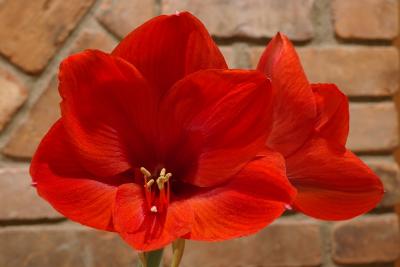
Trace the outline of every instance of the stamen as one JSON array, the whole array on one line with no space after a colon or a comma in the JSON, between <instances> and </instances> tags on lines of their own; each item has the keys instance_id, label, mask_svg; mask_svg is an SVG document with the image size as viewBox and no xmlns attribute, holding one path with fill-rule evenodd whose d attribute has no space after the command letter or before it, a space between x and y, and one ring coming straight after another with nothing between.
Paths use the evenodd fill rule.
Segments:
<instances>
[{"instance_id":1,"label":"stamen","mask_svg":"<svg viewBox=\"0 0 400 267\"><path fill-rule=\"evenodd\" d=\"M155 213L159 212L158 211L156 206L152 206L150 209L151 212Z\"/></svg>"},{"instance_id":2,"label":"stamen","mask_svg":"<svg viewBox=\"0 0 400 267\"><path fill-rule=\"evenodd\" d=\"M140 171L141 171L145 178L150 178L151 176L151 174L146 168L142 167L141 166Z\"/></svg>"},{"instance_id":3,"label":"stamen","mask_svg":"<svg viewBox=\"0 0 400 267\"><path fill-rule=\"evenodd\" d=\"M157 184L160 191L161 190L163 189L163 183L161 179L159 177L157 180Z\"/></svg>"},{"instance_id":4,"label":"stamen","mask_svg":"<svg viewBox=\"0 0 400 267\"><path fill-rule=\"evenodd\" d=\"M169 178L173 175L170 173L166 173L166 171L164 167L160 172L160 175L157 180L157 184L160 191L161 190L164 188L164 183L168 182Z\"/></svg>"},{"instance_id":5,"label":"stamen","mask_svg":"<svg viewBox=\"0 0 400 267\"><path fill-rule=\"evenodd\" d=\"M160 172L160 176L165 176L166 172L166 169L164 168L162 168Z\"/></svg>"},{"instance_id":6,"label":"stamen","mask_svg":"<svg viewBox=\"0 0 400 267\"><path fill-rule=\"evenodd\" d=\"M151 187L154 183L155 182L154 179L152 179L148 181L145 185L146 189L149 190L151 189Z\"/></svg>"},{"instance_id":7,"label":"stamen","mask_svg":"<svg viewBox=\"0 0 400 267\"><path fill-rule=\"evenodd\" d=\"M155 213L159 212L163 212L167 207L169 203L170 197L170 187L169 180L172 176L172 173L167 173L165 168L161 168L158 179L152 179L155 177L145 168L141 166L140 170L144 177L144 181L145 195L146 200L151 212ZM158 193L156 189L152 190L152 185L156 182L158 187L159 191ZM158 201L154 198L158 197Z\"/></svg>"}]
</instances>

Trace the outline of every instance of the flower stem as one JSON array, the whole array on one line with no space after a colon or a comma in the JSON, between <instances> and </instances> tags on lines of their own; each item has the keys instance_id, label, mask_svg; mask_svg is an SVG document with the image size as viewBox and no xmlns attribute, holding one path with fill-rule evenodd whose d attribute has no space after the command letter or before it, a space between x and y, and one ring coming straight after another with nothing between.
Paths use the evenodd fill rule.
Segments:
<instances>
[{"instance_id":1,"label":"flower stem","mask_svg":"<svg viewBox=\"0 0 400 267\"><path fill-rule=\"evenodd\" d=\"M163 248L158 250L140 253L139 252L139 256L138 267L159 267L162 259L163 252Z\"/></svg>"},{"instance_id":2,"label":"flower stem","mask_svg":"<svg viewBox=\"0 0 400 267\"><path fill-rule=\"evenodd\" d=\"M146 254L145 252L141 253L138 253L138 256L139 260L137 266L138 267L147 267L147 263Z\"/></svg>"},{"instance_id":3,"label":"flower stem","mask_svg":"<svg viewBox=\"0 0 400 267\"><path fill-rule=\"evenodd\" d=\"M184 251L185 245L185 240L183 239L176 239L172 244L173 253L173 257L171 267L179 267Z\"/></svg>"}]
</instances>

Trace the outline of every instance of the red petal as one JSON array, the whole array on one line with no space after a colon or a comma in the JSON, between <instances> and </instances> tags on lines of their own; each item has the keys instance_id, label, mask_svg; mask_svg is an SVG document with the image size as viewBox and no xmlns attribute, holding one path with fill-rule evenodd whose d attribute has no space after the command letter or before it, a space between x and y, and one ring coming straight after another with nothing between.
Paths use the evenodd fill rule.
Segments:
<instances>
[{"instance_id":1,"label":"red petal","mask_svg":"<svg viewBox=\"0 0 400 267\"><path fill-rule=\"evenodd\" d=\"M42 141L32 161L30 171L32 177L40 196L47 200L53 207L66 217L85 225L104 230L113 230L112 219L112 206L114 202L116 187L112 185L104 183L104 181L95 179L78 164L76 157L69 145L67 137L61 121L58 121L51 129ZM116 183L121 182L118 178L114 178Z\"/></svg>"},{"instance_id":2,"label":"red petal","mask_svg":"<svg viewBox=\"0 0 400 267\"><path fill-rule=\"evenodd\" d=\"M338 143L344 146L346 143L349 131L349 106L347 97L333 84L313 84L312 86L317 104L318 116L319 119L316 125L316 129L320 134L322 136L327 139Z\"/></svg>"},{"instance_id":3,"label":"red petal","mask_svg":"<svg viewBox=\"0 0 400 267\"><path fill-rule=\"evenodd\" d=\"M211 241L224 240L247 235L254 233L260 230L277 218L283 213L285 204L291 203L295 195L295 190L290 184L285 175L285 167L283 157L278 153L270 151L265 151L262 155L250 162L224 185L197 195L195 195L187 200L193 210L195 219L190 233L185 238L197 240L204 240Z\"/></svg>"},{"instance_id":4,"label":"red petal","mask_svg":"<svg viewBox=\"0 0 400 267\"><path fill-rule=\"evenodd\" d=\"M165 15L154 18L141 26L128 35L116 48L112 54L121 57L127 60L137 67L144 76L163 93L170 88L173 84L187 75L193 72L204 69L226 69L227 66L221 53L213 41L202 23L196 18L189 13L185 12L176 15L167 16Z\"/></svg>"},{"instance_id":5,"label":"red petal","mask_svg":"<svg viewBox=\"0 0 400 267\"><path fill-rule=\"evenodd\" d=\"M187 181L198 186L212 186L223 182L238 171L264 147L271 122L271 92L269 82L263 74L255 71L221 70L209 70L207 71L200 71L187 77L171 89L161 105L160 110L164 117L162 122L165 135L161 146L172 159L168 165L172 165L172 170L177 169L182 166L190 167L186 172L179 175Z\"/></svg>"},{"instance_id":6,"label":"red petal","mask_svg":"<svg viewBox=\"0 0 400 267\"><path fill-rule=\"evenodd\" d=\"M115 58L99 51L87 51L70 57L63 61L60 71L60 93L63 99L62 106L62 114L66 129L77 151L79 159L86 169L97 176L111 176L122 172L128 169L139 160L143 162L145 156L152 158L145 152L152 151L151 144L155 134L155 113L157 100L154 93L139 72L131 65L121 59ZM138 154L132 154L133 150Z\"/></svg>"},{"instance_id":7,"label":"red petal","mask_svg":"<svg viewBox=\"0 0 400 267\"><path fill-rule=\"evenodd\" d=\"M335 145L320 137L316 137L307 143L293 155L286 159L288 177L292 183L298 190L298 194L295 201L295 207L299 210L308 215L316 218L328 220L342 220L351 218L364 213L375 207L379 202L383 194L383 187L381 182L377 176L361 161L353 154L341 146Z\"/></svg>"},{"instance_id":8,"label":"red petal","mask_svg":"<svg viewBox=\"0 0 400 267\"><path fill-rule=\"evenodd\" d=\"M275 95L274 100L274 122L271 134L268 141L269 146L287 156L291 154L304 143L312 132L316 117L316 109L314 97L308 81L305 75L296 52L293 46L286 36L278 33L268 45L260 59L257 69L265 73L271 79Z\"/></svg>"},{"instance_id":9,"label":"red petal","mask_svg":"<svg viewBox=\"0 0 400 267\"><path fill-rule=\"evenodd\" d=\"M117 230L125 241L137 250L146 251L158 249L167 245L176 239L181 237L190 230L190 224L192 220L192 213L189 206L183 202L177 201L172 202L168 207L166 214L160 213L152 213L149 209L147 204L144 199L143 192L143 188L135 184L126 184L119 187L116 198L116 203L114 211L114 222Z\"/></svg>"}]
</instances>

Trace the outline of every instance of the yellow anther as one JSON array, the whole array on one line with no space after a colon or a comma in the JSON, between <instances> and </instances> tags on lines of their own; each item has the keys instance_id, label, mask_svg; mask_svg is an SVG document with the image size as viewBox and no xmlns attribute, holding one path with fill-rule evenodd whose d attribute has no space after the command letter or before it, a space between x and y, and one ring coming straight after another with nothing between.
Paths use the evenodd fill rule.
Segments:
<instances>
[{"instance_id":1,"label":"yellow anther","mask_svg":"<svg viewBox=\"0 0 400 267\"><path fill-rule=\"evenodd\" d=\"M166 173L166 172L165 168L163 168L160 173L160 175L157 180L157 182L156 180L159 190L162 190L164 187L164 183L168 182L169 178L173 175L170 173Z\"/></svg>"},{"instance_id":2,"label":"yellow anther","mask_svg":"<svg viewBox=\"0 0 400 267\"><path fill-rule=\"evenodd\" d=\"M146 189L150 190L151 186L153 185L155 181L152 179L148 181L145 185Z\"/></svg>"},{"instance_id":3,"label":"yellow anther","mask_svg":"<svg viewBox=\"0 0 400 267\"><path fill-rule=\"evenodd\" d=\"M164 183L161 178L160 176L157 180L157 184L160 191L161 190L164 188Z\"/></svg>"},{"instance_id":4,"label":"yellow anther","mask_svg":"<svg viewBox=\"0 0 400 267\"><path fill-rule=\"evenodd\" d=\"M140 170L145 177L146 178L150 178L151 176L151 174L146 168L142 167L141 166Z\"/></svg>"},{"instance_id":5,"label":"yellow anther","mask_svg":"<svg viewBox=\"0 0 400 267\"><path fill-rule=\"evenodd\" d=\"M162 168L160 172L160 177L164 177L166 173L166 169L164 168Z\"/></svg>"}]
</instances>

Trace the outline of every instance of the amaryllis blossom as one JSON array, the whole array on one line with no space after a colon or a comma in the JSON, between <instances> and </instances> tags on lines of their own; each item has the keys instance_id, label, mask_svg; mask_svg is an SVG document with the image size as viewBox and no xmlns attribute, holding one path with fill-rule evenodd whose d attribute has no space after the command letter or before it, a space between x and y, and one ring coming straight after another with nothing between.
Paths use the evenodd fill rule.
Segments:
<instances>
[{"instance_id":1,"label":"amaryllis blossom","mask_svg":"<svg viewBox=\"0 0 400 267\"><path fill-rule=\"evenodd\" d=\"M260 60L257 69L267 74L271 79L275 94L274 105L274 117L273 128L268 140L268 145L283 154L286 160L287 174L290 181L297 189L298 193L293 204L294 208L306 214L317 218L329 220L338 220L347 219L364 213L375 207L383 195L383 189L381 181L367 166L345 147L349 129L349 107L347 97L333 84L309 84L294 48L285 35L279 34L269 43Z\"/></svg>"},{"instance_id":2,"label":"amaryllis blossom","mask_svg":"<svg viewBox=\"0 0 400 267\"><path fill-rule=\"evenodd\" d=\"M272 92L269 81L265 75L257 71L228 70L224 58L200 21L187 12L174 15L156 17L133 31L109 54L92 49L69 57L62 62L59 75L62 117L53 126L41 142L31 164L31 173L39 194L61 213L72 220L95 228L117 232L134 248L145 251L160 248L179 238L202 240L224 240L256 232L281 215L286 204L292 202L295 190L286 178L283 157L265 146L271 127L272 113Z\"/></svg>"}]
</instances>

